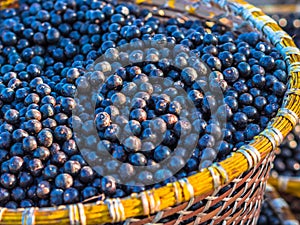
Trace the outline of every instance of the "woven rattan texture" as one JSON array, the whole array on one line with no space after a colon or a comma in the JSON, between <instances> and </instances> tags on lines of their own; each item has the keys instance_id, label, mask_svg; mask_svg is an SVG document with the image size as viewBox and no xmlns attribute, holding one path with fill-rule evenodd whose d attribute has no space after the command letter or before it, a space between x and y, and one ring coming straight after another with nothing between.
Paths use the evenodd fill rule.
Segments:
<instances>
[{"instance_id":1,"label":"woven rattan texture","mask_svg":"<svg viewBox=\"0 0 300 225\"><path fill-rule=\"evenodd\" d=\"M154 224L163 224L167 225L176 224L194 224L192 225L201 224L201 225L208 224L230 224L254 224L258 217L261 206L261 201L263 197L266 184L272 164L273 153L267 157L257 166L248 172L233 180L230 184L218 189L210 195L204 198L200 196L193 198L188 202L167 210L161 212L155 216L143 219L129 219L124 224L140 225L149 223Z\"/></svg>"},{"instance_id":2,"label":"woven rattan texture","mask_svg":"<svg viewBox=\"0 0 300 225\"><path fill-rule=\"evenodd\" d=\"M242 147L225 160L187 178L157 189L150 190L122 199L111 199L105 202L99 202L84 205L80 204L48 208L37 208L10 210L0 207L0 225L58 225L76 225L112 223L126 221L125 224L145 224L149 223L182 224L183 220L187 224L254 224L259 214L259 210L268 174L273 158L273 151L297 123L300 112L300 51L296 47L291 37L281 30L275 21L265 16L261 10L241 0L214 0L212 6L216 3L216 7L223 8L240 16L262 32L282 54L288 65L290 80L283 104L276 117L270 122L268 127L250 143ZM197 4L188 7L189 12L197 13ZM170 0L172 6L175 0ZM210 1L204 0L199 3Z\"/></svg>"},{"instance_id":3,"label":"woven rattan texture","mask_svg":"<svg viewBox=\"0 0 300 225\"><path fill-rule=\"evenodd\" d=\"M7 8L14 8L18 7L19 3L18 5L19 1L17 0L0 0L0 10L3 10Z\"/></svg>"}]
</instances>

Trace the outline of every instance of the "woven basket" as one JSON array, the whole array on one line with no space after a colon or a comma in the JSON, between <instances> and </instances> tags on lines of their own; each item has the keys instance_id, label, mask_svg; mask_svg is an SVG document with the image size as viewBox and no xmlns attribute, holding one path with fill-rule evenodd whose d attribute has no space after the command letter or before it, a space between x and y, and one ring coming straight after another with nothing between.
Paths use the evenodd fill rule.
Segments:
<instances>
[{"instance_id":1,"label":"woven basket","mask_svg":"<svg viewBox=\"0 0 300 225\"><path fill-rule=\"evenodd\" d=\"M260 212L260 208L274 155L273 151L296 124L300 115L300 51L296 47L291 37L281 30L275 21L264 14L261 10L241 0L224 1L214 0L213 7L226 11L227 15L235 15L240 17L262 32L282 54L288 65L288 70L290 78L288 88L282 106L277 115L269 124L269 126L252 141L232 154L225 160L186 178L159 188L150 190L121 199L111 199L88 204L77 204L64 206L43 208L30 208L13 210L0 207L0 225L32 225L57 224L66 225L115 223L120 222L127 224L220 224L255 224ZM191 5L186 8L189 13L200 15L197 6L199 2ZM172 0L167 3L169 7L179 7Z\"/></svg>"},{"instance_id":2,"label":"woven basket","mask_svg":"<svg viewBox=\"0 0 300 225\"><path fill-rule=\"evenodd\" d=\"M269 182L271 184L279 190L283 192L288 193L294 196L299 197L300 197L300 191L299 193L300 187L300 177L282 176L277 176L271 173L271 176ZM287 5L283 6L283 5L264 6L265 11L269 12L271 14L278 13L281 15L288 15L291 13L299 13L300 9L297 5L291 4L293 5ZM299 42L300 37L296 35L295 39L297 39L295 41ZM283 10L279 10L283 8L285 9Z\"/></svg>"},{"instance_id":3,"label":"woven basket","mask_svg":"<svg viewBox=\"0 0 300 225\"><path fill-rule=\"evenodd\" d=\"M275 189L274 187L267 183L265 197L265 202L268 206L280 220L282 225L299 225L299 221L297 220L295 216L292 212L288 204L280 195Z\"/></svg>"},{"instance_id":4,"label":"woven basket","mask_svg":"<svg viewBox=\"0 0 300 225\"><path fill-rule=\"evenodd\" d=\"M271 184L277 189L283 192L288 193L294 196L299 197L300 197L300 177L283 176L279 176L275 173L271 173L269 181L270 185ZM265 12L271 15L280 15L280 17L276 17L276 18L280 25L280 23L279 19L289 15L291 14L298 15L299 17L300 9L299 4L276 4L276 1L273 5L272 3L271 5L272 1L268 2L267 4L263 4L261 7ZM299 44L300 39L299 35L295 35L295 42ZM282 28L285 29L285 27ZM290 34L293 35L295 34Z\"/></svg>"}]
</instances>

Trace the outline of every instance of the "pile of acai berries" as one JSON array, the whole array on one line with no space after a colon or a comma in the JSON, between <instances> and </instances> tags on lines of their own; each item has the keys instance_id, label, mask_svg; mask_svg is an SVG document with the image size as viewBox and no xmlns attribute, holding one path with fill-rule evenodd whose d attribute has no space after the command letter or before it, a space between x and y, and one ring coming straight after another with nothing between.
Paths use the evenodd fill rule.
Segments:
<instances>
[{"instance_id":1,"label":"pile of acai berries","mask_svg":"<svg viewBox=\"0 0 300 225\"><path fill-rule=\"evenodd\" d=\"M134 192L161 186L193 174L215 162L221 161L264 129L280 107L286 88L287 78L286 65L279 52L256 31L245 32L241 34L224 25L217 23L212 26L203 20L185 20L181 18L162 18L154 16L152 11L130 3L117 3L107 0L21 0L19 9L7 9L0 12L0 167L0 206L9 208L54 206L87 201L94 197L102 199L127 196Z\"/></svg>"}]
</instances>

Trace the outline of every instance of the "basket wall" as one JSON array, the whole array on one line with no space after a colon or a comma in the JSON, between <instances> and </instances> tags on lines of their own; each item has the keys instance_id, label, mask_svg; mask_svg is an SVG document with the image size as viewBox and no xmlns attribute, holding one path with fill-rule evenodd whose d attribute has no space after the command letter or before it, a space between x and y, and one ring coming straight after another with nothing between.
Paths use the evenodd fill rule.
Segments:
<instances>
[{"instance_id":1,"label":"basket wall","mask_svg":"<svg viewBox=\"0 0 300 225\"><path fill-rule=\"evenodd\" d=\"M222 187L213 192L208 196L200 196L193 198L189 201L173 208L160 212L155 216L142 219L129 219L123 224L140 225L149 223L154 224L163 224L167 225L176 224L187 224L194 225L198 224L202 225L207 224L255 224L259 216L267 181L272 167L272 163L274 156L272 152L257 166L241 176L235 179L228 185Z\"/></svg>"}]
</instances>

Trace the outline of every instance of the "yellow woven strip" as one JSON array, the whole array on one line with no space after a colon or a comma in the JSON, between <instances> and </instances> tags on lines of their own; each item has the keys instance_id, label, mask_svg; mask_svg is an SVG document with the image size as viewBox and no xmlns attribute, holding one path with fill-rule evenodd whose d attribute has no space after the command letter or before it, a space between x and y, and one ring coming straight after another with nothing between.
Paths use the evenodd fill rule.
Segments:
<instances>
[{"instance_id":1,"label":"yellow woven strip","mask_svg":"<svg viewBox=\"0 0 300 225\"><path fill-rule=\"evenodd\" d=\"M251 14L255 17L257 17L264 16L265 14L261 11L256 11Z\"/></svg>"},{"instance_id":2,"label":"yellow woven strip","mask_svg":"<svg viewBox=\"0 0 300 225\"><path fill-rule=\"evenodd\" d=\"M17 3L19 1L15 0L1 0L0 3L0 9L2 10L12 5Z\"/></svg>"},{"instance_id":3,"label":"yellow woven strip","mask_svg":"<svg viewBox=\"0 0 300 225\"><path fill-rule=\"evenodd\" d=\"M182 194L181 187L178 181L176 182L172 183L174 184L169 184L169 186L173 186L173 190L175 194L174 197L175 195L175 200L176 204L179 204L183 202L183 198Z\"/></svg>"},{"instance_id":4,"label":"yellow woven strip","mask_svg":"<svg viewBox=\"0 0 300 225\"><path fill-rule=\"evenodd\" d=\"M290 194L296 197L300 197L300 191L299 193L300 187L300 182L298 181L292 180L288 180L285 192ZM279 184L278 179L274 178L275 177L270 177L268 181L268 183L269 183L275 187L276 189L281 190L281 188Z\"/></svg>"},{"instance_id":5,"label":"yellow woven strip","mask_svg":"<svg viewBox=\"0 0 300 225\"><path fill-rule=\"evenodd\" d=\"M191 5L187 5L186 7L185 5L185 9L188 13L192 14L195 14L196 12L196 8Z\"/></svg>"},{"instance_id":6,"label":"yellow woven strip","mask_svg":"<svg viewBox=\"0 0 300 225\"><path fill-rule=\"evenodd\" d=\"M151 4L152 2L152 0L136 0L136 4L149 3Z\"/></svg>"},{"instance_id":7,"label":"yellow woven strip","mask_svg":"<svg viewBox=\"0 0 300 225\"><path fill-rule=\"evenodd\" d=\"M191 193L190 193L186 182L181 182L181 185L184 198L184 201L187 201L191 199Z\"/></svg>"},{"instance_id":8,"label":"yellow woven strip","mask_svg":"<svg viewBox=\"0 0 300 225\"><path fill-rule=\"evenodd\" d=\"M176 0L168 0L167 2L167 6L171 8L175 8Z\"/></svg>"}]
</instances>

